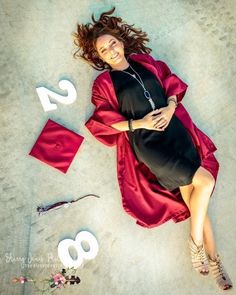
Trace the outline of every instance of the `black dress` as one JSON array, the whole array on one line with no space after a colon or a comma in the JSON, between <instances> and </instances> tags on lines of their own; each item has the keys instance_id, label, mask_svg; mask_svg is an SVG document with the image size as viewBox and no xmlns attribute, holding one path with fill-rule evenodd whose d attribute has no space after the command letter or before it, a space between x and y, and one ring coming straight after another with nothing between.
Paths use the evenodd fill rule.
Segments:
<instances>
[{"instance_id":1,"label":"black dress","mask_svg":"<svg viewBox=\"0 0 236 295\"><path fill-rule=\"evenodd\" d=\"M133 132L127 131L130 143L138 160L145 164L157 178L159 184L170 191L175 189L180 186L190 184L195 173L202 162L190 135L179 119L174 114L171 119L170 123L164 131L149 130L143 128L137 129ZM128 119L141 119L148 113L152 111L152 107L144 95L142 86L138 83L139 82L124 71L110 71L110 75L113 82L117 98L119 102L119 109L121 114ZM129 59L129 62L142 79L146 88L150 93L156 107L159 108L167 106L167 100L164 91L155 75L139 63ZM124 70L134 74L130 66Z\"/></svg>"}]
</instances>

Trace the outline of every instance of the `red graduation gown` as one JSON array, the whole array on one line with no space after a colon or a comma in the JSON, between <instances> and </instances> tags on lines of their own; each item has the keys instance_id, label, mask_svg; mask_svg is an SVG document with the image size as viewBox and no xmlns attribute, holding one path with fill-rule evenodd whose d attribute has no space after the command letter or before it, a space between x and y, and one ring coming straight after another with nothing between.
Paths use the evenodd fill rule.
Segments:
<instances>
[{"instance_id":1,"label":"red graduation gown","mask_svg":"<svg viewBox=\"0 0 236 295\"><path fill-rule=\"evenodd\" d=\"M150 228L161 224L171 219L175 222L183 221L189 217L190 213L181 196L179 189L171 191L162 188L158 183L156 178L145 164L138 162L129 143L127 132L117 130L109 125L118 122L127 120L118 110L118 102L109 72L106 70L95 79L93 84L91 101L95 106L94 112L85 125L97 140L108 146L117 146L117 174L122 200L123 207L125 211L136 219L136 223L144 227ZM167 97L173 95L177 95L177 99L179 103L175 111L176 115L188 130L201 157L201 165L209 171L216 180L219 168L219 164L213 153L217 150L214 144L209 137L205 134L195 125L181 102L187 89L188 85L172 72L165 62L159 60L155 60L150 54L131 54L130 58L138 62L154 73L164 89Z\"/></svg>"}]
</instances>

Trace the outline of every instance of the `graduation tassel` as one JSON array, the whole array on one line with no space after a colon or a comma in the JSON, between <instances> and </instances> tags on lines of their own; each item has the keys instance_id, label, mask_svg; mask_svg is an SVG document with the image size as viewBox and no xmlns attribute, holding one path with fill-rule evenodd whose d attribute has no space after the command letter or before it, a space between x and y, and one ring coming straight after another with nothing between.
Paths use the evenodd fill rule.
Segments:
<instances>
[{"instance_id":1,"label":"graduation tassel","mask_svg":"<svg viewBox=\"0 0 236 295\"><path fill-rule=\"evenodd\" d=\"M89 196L93 196L99 198L100 198L100 196L93 194L87 194L75 200L69 201L63 201L55 203L50 205L44 206L39 206L37 207L37 211L39 214L40 215L45 214L50 211L56 210L62 208L68 208L70 205L71 204Z\"/></svg>"}]
</instances>

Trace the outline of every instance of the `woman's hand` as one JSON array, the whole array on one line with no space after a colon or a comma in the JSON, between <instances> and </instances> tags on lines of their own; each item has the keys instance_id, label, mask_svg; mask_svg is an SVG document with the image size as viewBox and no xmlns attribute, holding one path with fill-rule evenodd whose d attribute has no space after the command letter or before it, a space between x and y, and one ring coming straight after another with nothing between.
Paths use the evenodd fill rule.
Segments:
<instances>
[{"instance_id":1,"label":"woman's hand","mask_svg":"<svg viewBox=\"0 0 236 295\"><path fill-rule=\"evenodd\" d=\"M155 116L156 123L154 125L155 128L157 128L157 130L164 131L169 124L170 121L175 111L175 107L172 105L168 105L168 106L158 109L159 110L159 114Z\"/></svg>"},{"instance_id":2,"label":"woman's hand","mask_svg":"<svg viewBox=\"0 0 236 295\"><path fill-rule=\"evenodd\" d=\"M142 122L143 128L151 130L164 131L167 126L168 126L171 119L174 113L175 109L175 107L171 105L169 105L169 106L158 109L155 110L149 113L142 118Z\"/></svg>"}]
</instances>

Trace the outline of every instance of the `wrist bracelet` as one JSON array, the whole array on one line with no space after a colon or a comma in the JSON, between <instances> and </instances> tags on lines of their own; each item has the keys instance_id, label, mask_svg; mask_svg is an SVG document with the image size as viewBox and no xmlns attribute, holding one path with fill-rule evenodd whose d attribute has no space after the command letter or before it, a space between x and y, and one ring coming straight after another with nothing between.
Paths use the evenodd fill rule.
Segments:
<instances>
[{"instance_id":1,"label":"wrist bracelet","mask_svg":"<svg viewBox=\"0 0 236 295\"><path fill-rule=\"evenodd\" d=\"M134 132L134 129L132 127L132 123L133 119L129 119L128 122L129 130L132 132Z\"/></svg>"},{"instance_id":2,"label":"wrist bracelet","mask_svg":"<svg viewBox=\"0 0 236 295\"><path fill-rule=\"evenodd\" d=\"M170 101L173 101L174 102L176 107L177 107L178 103L179 102L175 102L177 101L173 98L169 98L171 99L168 99L168 105Z\"/></svg>"}]
</instances>

